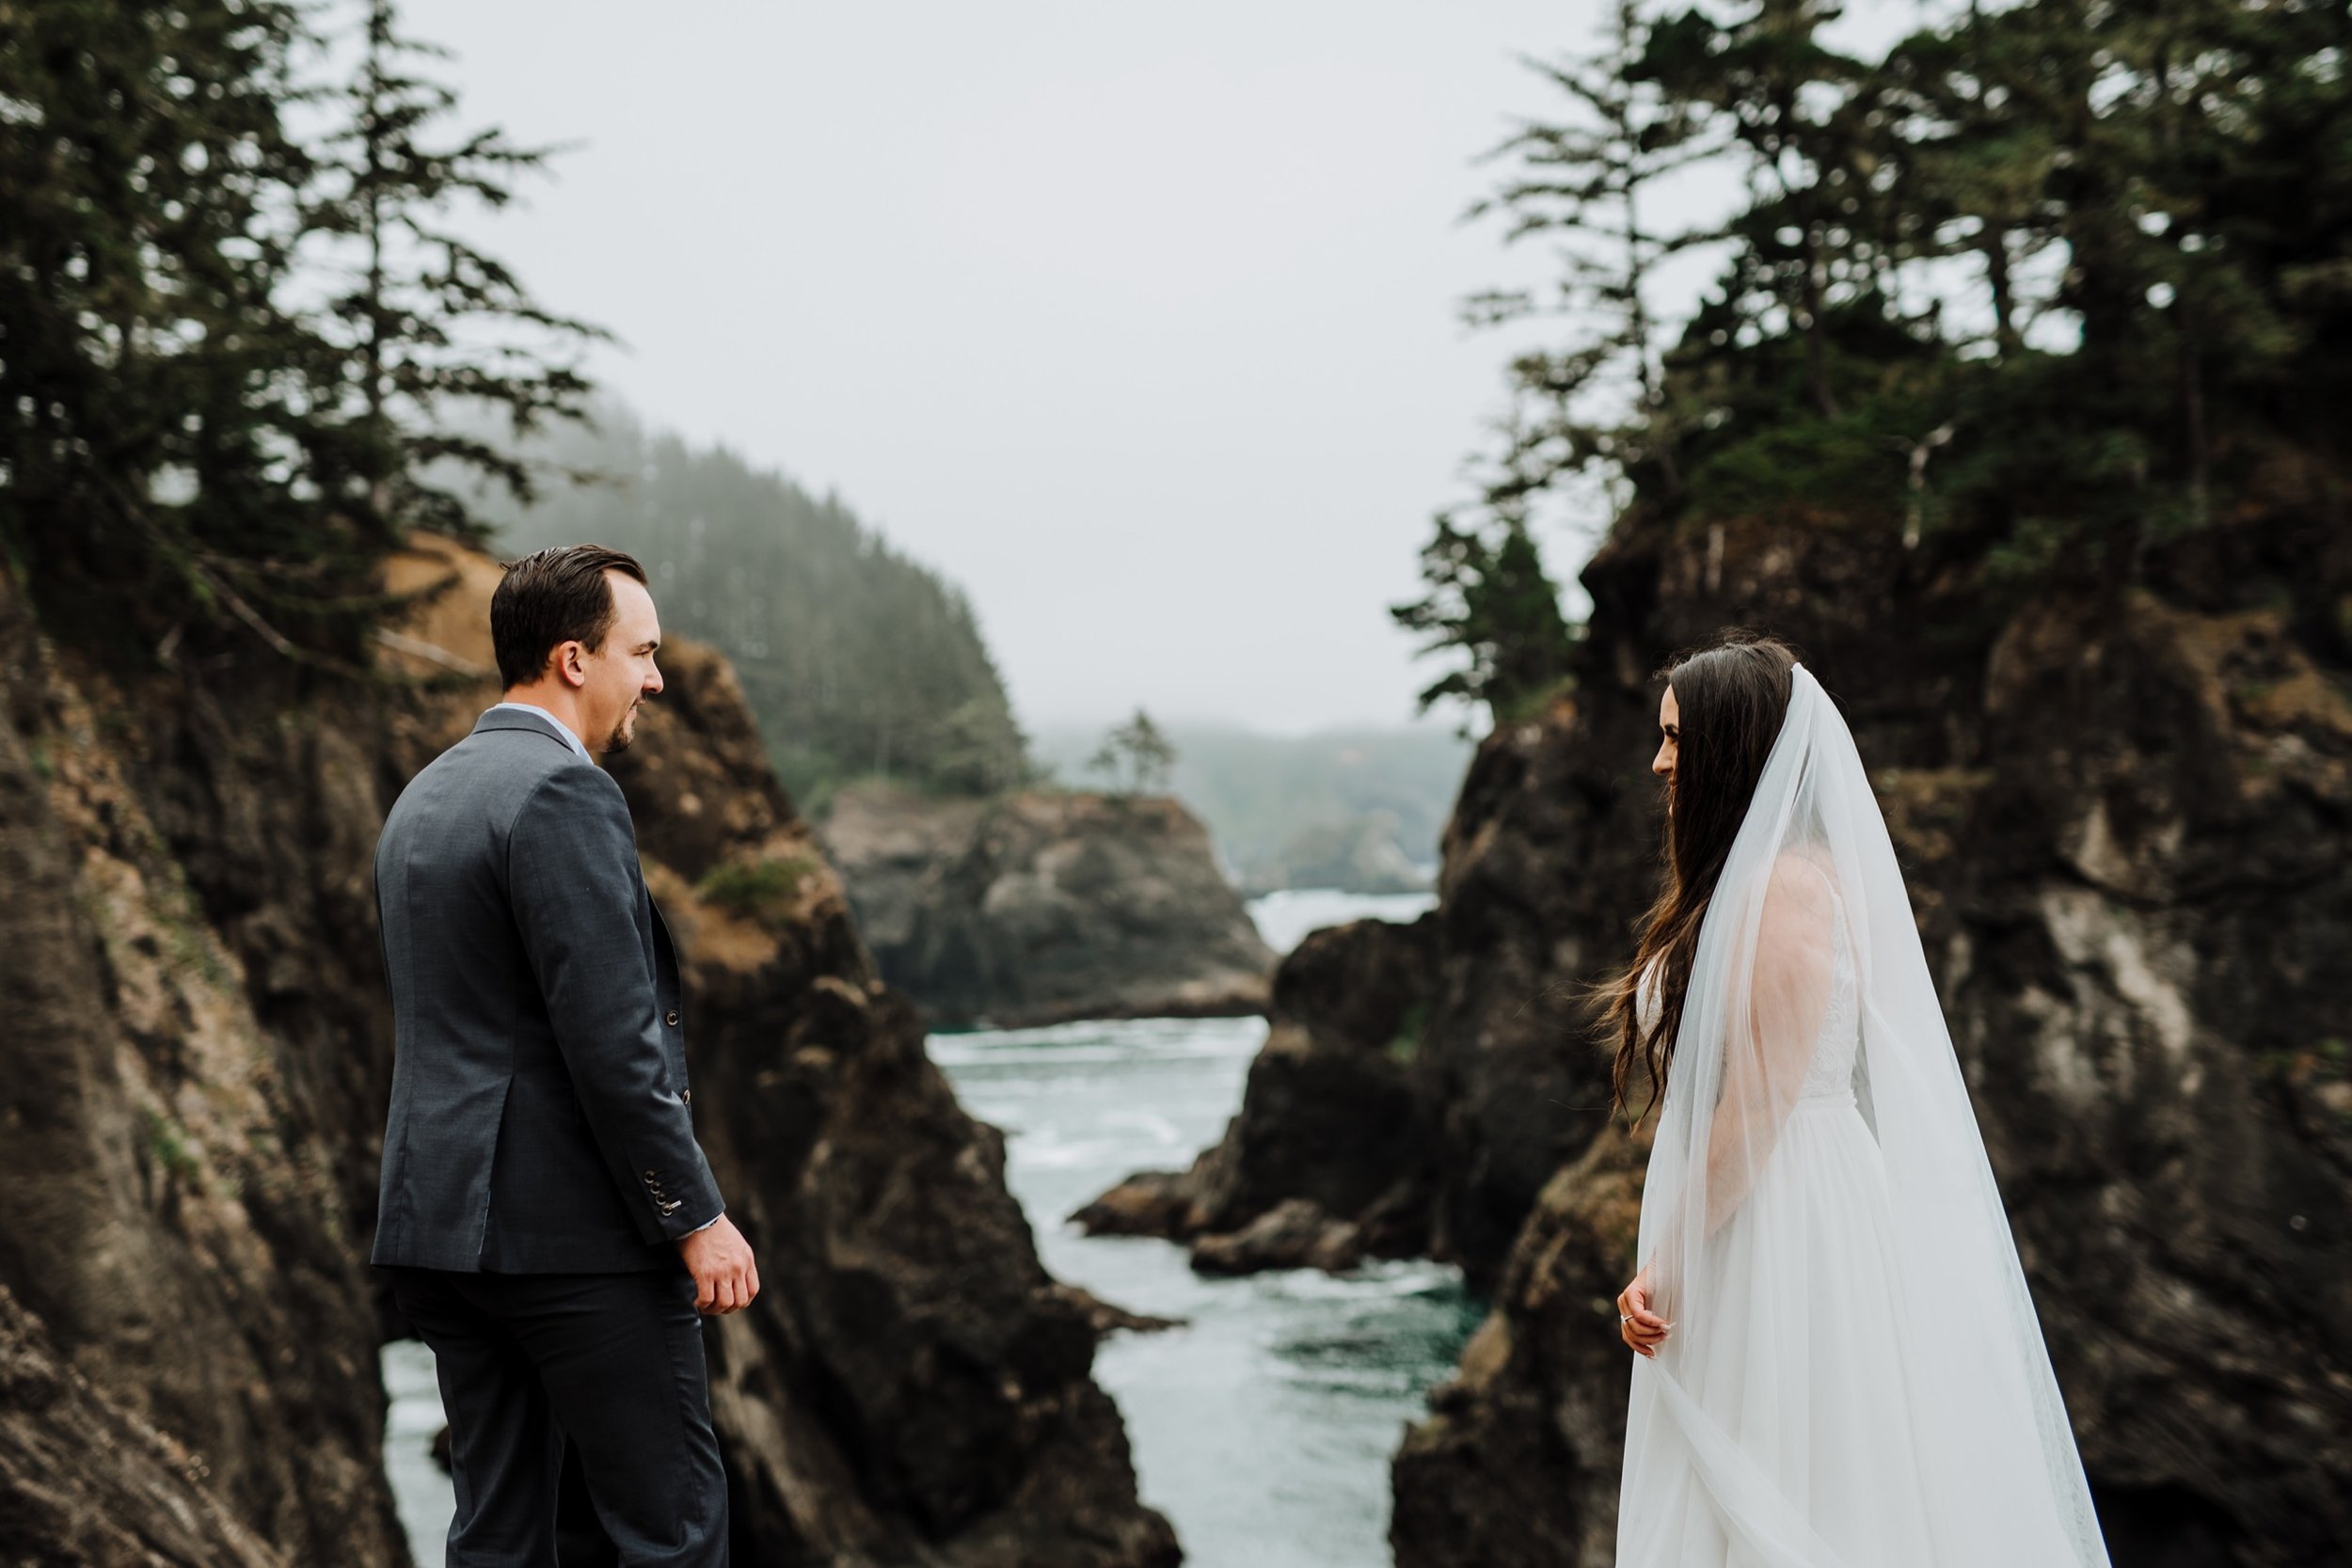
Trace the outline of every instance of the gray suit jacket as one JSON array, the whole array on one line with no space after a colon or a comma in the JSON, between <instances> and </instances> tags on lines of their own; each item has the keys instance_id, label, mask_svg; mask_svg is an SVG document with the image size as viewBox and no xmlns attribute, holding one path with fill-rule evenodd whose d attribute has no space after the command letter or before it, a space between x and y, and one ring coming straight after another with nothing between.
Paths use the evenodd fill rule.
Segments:
<instances>
[{"instance_id":1,"label":"gray suit jacket","mask_svg":"<svg viewBox=\"0 0 2352 1568\"><path fill-rule=\"evenodd\" d=\"M409 782L388 817L374 858L380 927L395 1020L395 1060L373 1261L469 1272L589 1273L677 1266L675 1241L714 1219L723 1204L692 1131L675 948L643 879L626 800L617 784L536 714L496 710Z\"/></svg>"}]
</instances>

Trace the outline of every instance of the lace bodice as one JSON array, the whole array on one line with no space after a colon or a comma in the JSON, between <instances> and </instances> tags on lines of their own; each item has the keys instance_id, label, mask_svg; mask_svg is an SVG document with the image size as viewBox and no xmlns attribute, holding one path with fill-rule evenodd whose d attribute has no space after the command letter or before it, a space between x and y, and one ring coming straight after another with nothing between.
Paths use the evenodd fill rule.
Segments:
<instances>
[{"instance_id":1,"label":"lace bodice","mask_svg":"<svg viewBox=\"0 0 2352 1568\"><path fill-rule=\"evenodd\" d=\"M1831 998L1800 1090L1800 1101L1818 1100L1844 1101L1852 1097L1854 1069L1860 1042L1857 972L1843 901L1833 892L1833 983Z\"/></svg>"},{"instance_id":2,"label":"lace bodice","mask_svg":"<svg viewBox=\"0 0 2352 1568\"><path fill-rule=\"evenodd\" d=\"M1860 1042L1857 971L1843 902L1833 890L1833 982L1831 997L1800 1087L1800 1102L1814 1101L1842 1102L1853 1097L1855 1067ZM1655 1025L1661 1004L1657 984L1658 963L1655 959L1644 974L1637 990L1638 1020L1645 1031Z\"/></svg>"}]
</instances>

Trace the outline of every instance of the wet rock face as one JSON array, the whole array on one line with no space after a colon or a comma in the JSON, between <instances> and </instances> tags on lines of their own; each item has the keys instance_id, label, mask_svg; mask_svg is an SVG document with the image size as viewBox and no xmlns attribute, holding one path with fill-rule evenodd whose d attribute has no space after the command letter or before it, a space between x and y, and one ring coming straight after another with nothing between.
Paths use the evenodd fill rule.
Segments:
<instances>
[{"instance_id":1,"label":"wet rock face","mask_svg":"<svg viewBox=\"0 0 2352 1568\"><path fill-rule=\"evenodd\" d=\"M0 1560L48 1562L262 1560L265 1541L291 1560L391 1568L407 1558L381 1476L376 1331L350 1196L373 1136L354 1124L389 1030L361 1022L323 1050L310 1033L339 1009L320 997L363 991L373 928L340 924L347 868L333 865L336 833L310 817L327 778L352 784L337 740L296 726L232 730L217 705L152 704L46 649L11 587L0 585L0 1007L9 1022L0 1051L0 1287L8 1292L8 1354L48 1369L24 1389L48 1389L38 1407L3 1398L25 1469L0 1460ZM99 1440L126 1422L160 1433L176 1460ZM227 830L199 855L183 852L182 831L207 812ZM369 808L363 769L344 811ZM288 874L261 897L270 857Z\"/></svg>"},{"instance_id":2,"label":"wet rock face","mask_svg":"<svg viewBox=\"0 0 2352 1568\"><path fill-rule=\"evenodd\" d=\"M39 1392L39 1405L0 1398L0 1561L404 1564L407 1558L380 1468L379 1312L365 1266L391 1046L369 876L376 832L399 787L495 699L485 623L494 562L425 540L391 568L395 590L448 582L406 625L414 673L462 674L454 689L413 694L310 686L264 660L215 678L123 687L46 651L12 596L0 606L0 1000L15 1022L0 1054L0 1167L16 1196L1 1213L0 1387ZM670 685L613 768L631 799L648 875L683 947L698 1118L735 1217L759 1251L765 1291L755 1307L712 1325L712 1387L744 1560L778 1563L1163 1568L1179 1555L1167 1522L1139 1504L1119 1417L1089 1374L1103 1308L1047 1278L1003 1179L997 1135L965 1117L925 1053L914 1010L874 976L834 874L771 777L731 675L715 655L684 646L662 654ZM139 1454L81 1441L111 1418L154 1428L175 1481ZM103 1498L114 1516L62 1536L56 1520ZM18 1342L44 1348L20 1379Z\"/></svg>"},{"instance_id":3,"label":"wet rock face","mask_svg":"<svg viewBox=\"0 0 2352 1568\"><path fill-rule=\"evenodd\" d=\"M2352 1432L2352 1085L2342 1023L2352 990L2344 936L2351 929L2352 713L2343 669L2314 657L2271 611L2200 616L2142 598L2103 625L2020 622L1994 645L1986 689L1988 743L2004 752L1974 824L2040 823L2039 858L2002 863L1984 831L1961 837L1950 872L1953 895L1925 924L1951 1022L2104 1514L2120 1542L2162 1543L2170 1561L2309 1562L2352 1556L2352 1450L2303 1437L2315 1425Z\"/></svg>"},{"instance_id":4,"label":"wet rock face","mask_svg":"<svg viewBox=\"0 0 2352 1568\"><path fill-rule=\"evenodd\" d=\"M1629 958L1629 924L1641 906L1595 896L1602 888L1637 889L1655 884L1659 799L1637 728L1627 742L1589 751L1561 745L1562 710L1498 732L1478 749L1444 840L1435 979L1419 1084L1438 1128L1432 1233L1436 1255L1460 1263L1475 1285L1492 1285L1535 1197L1560 1165L1577 1155L1605 1123L1610 1098L1607 1061L1589 1037L1587 989Z\"/></svg>"},{"instance_id":5,"label":"wet rock face","mask_svg":"<svg viewBox=\"0 0 2352 1568\"><path fill-rule=\"evenodd\" d=\"M1242 1015L1264 1010L1266 977L1277 958L1258 936L1238 893L1224 879L1205 828L1172 799L1031 792L986 801L933 799L884 786L862 786L837 797L822 832L882 974L944 1025L1028 1026L1082 1018Z\"/></svg>"},{"instance_id":6,"label":"wet rock face","mask_svg":"<svg viewBox=\"0 0 2352 1568\"><path fill-rule=\"evenodd\" d=\"M1882 540L1735 534L1716 547L1624 529L1586 573L1598 603L1574 703L1483 748L1451 836L1440 965L1482 966L1491 984L1433 1012L1435 1046L1504 1085L1516 1069L1481 1059L1478 1032L1519 1000L1618 962L1654 883L1652 807L1632 773L1654 744L1650 671L1671 648L1737 621L1790 636L1847 714L1897 840L1924 939L2118 1564L2275 1565L2337 1560L2352 1552L2352 1449L2317 1433L2352 1432L2352 1095L2342 1025L2352 983L2343 954L2352 925L2352 708L2342 651L2279 607L2168 586L2098 601L2040 601L1972 628L1942 604L1933 577ZM1631 1271L1640 1160L1619 1132L1591 1133L1539 1191L1502 1268L1495 1315L1397 1457L1394 1538L1400 1568L1609 1561L1628 1368L1610 1303ZM1470 870L1466 855L1570 891L1543 906ZM1475 780L1549 768L1548 788L1480 792ZM1597 1083L1598 1048L1569 1048L1567 1070ZM1491 1122L1470 1147L1504 1147L1508 1131Z\"/></svg>"}]
</instances>

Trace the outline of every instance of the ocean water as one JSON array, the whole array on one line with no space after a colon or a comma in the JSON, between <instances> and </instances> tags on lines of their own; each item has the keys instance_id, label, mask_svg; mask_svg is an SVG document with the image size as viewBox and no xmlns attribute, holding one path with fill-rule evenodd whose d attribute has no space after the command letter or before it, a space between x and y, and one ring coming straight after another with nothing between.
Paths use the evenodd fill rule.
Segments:
<instances>
[{"instance_id":1,"label":"ocean water","mask_svg":"<svg viewBox=\"0 0 2352 1568\"><path fill-rule=\"evenodd\" d=\"M1130 1435L1144 1498L1170 1516L1191 1563L1206 1568L1375 1568L1387 1562L1388 1461L1430 1385L1450 1373L1480 1311L1452 1269L1418 1262L1375 1264L1343 1278L1299 1271L1225 1280L1194 1275L1181 1248L1148 1239L1083 1237L1066 1216L1135 1169L1181 1167L1216 1140L1239 1106L1247 1067L1265 1037L1263 1019L1127 1021L933 1036L930 1048L969 1112L1006 1132L1009 1184L1026 1212L1050 1272L1129 1310L1184 1321L1174 1330L1113 1334L1098 1353L1095 1376L1120 1405ZM421 1562L437 1564L450 1509L447 1481L423 1453L440 1420L429 1351L410 1342L386 1348L388 1468ZM1252 901L1252 911L1269 943L1285 951L1311 928L1367 914L1409 921L1430 899L1290 892Z\"/></svg>"}]
</instances>

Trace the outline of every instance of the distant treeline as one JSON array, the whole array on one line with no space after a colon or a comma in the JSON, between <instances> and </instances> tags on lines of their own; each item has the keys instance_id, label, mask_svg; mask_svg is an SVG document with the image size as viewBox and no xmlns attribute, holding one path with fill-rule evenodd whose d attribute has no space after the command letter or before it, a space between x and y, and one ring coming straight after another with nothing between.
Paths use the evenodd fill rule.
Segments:
<instances>
[{"instance_id":1,"label":"distant treeline","mask_svg":"<svg viewBox=\"0 0 2352 1568\"><path fill-rule=\"evenodd\" d=\"M675 436L650 433L626 411L606 407L593 431L571 426L527 449L553 464L603 476L586 486L550 486L527 509L488 498L482 508L509 556L557 544L594 541L631 551L648 566L666 627L713 644L733 661L780 777L804 811L818 812L836 786L856 776L884 776L949 794L983 793L1020 785L1031 777L1025 741L969 604L955 585L892 548L836 498L814 496L780 473L753 467L727 450L692 447Z\"/></svg>"}]
</instances>

